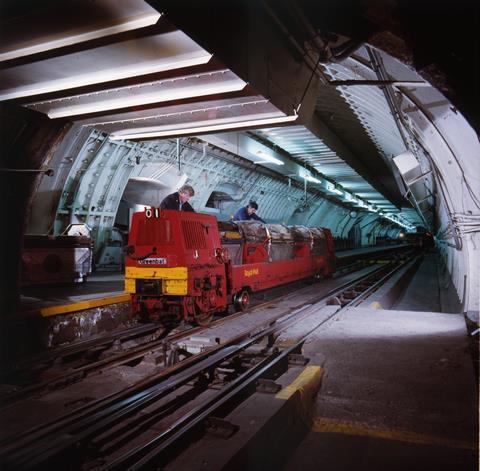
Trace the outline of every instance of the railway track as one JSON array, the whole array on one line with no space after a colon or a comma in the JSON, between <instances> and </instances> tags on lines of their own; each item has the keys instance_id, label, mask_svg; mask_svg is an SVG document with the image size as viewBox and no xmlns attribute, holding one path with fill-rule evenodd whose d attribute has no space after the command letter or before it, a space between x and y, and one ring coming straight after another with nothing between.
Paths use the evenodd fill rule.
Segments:
<instances>
[{"instance_id":1,"label":"railway track","mask_svg":"<svg viewBox=\"0 0 480 471\"><path fill-rule=\"evenodd\" d=\"M205 327L186 326L181 329L162 335L162 330L157 326L147 325L149 326L140 326L113 336L107 336L60 349L43 355L37 356L24 362L25 368L39 363L48 365L44 371L48 371L48 378L35 381L20 388L0 395L0 406L4 407L33 395L60 389L79 381L94 373L98 373L122 365L139 361L148 355L153 355L160 353L164 359L163 366L167 366L175 361L170 355L172 344L181 339L204 331ZM121 341L125 342L119 345L104 358L89 357L85 355L93 351L98 355ZM216 320L211 323L210 327L222 324L244 314L240 312ZM143 338L138 345L125 346L125 343L142 336ZM271 301L255 305L252 309L260 309ZM80 361L63 361L74 356L80 357ZM37 376L41 377L36 365L35 369ZM280 301L284 296L276 299Z\"/></svg>"},{"instance_id":2,"label":"railway track","mask_svg":"<svg viewBox=\"0 0 480 471\"><path fill-rule=\"evenodd\" d=\"M187 325L180 329L175 329L170 332L166 329L160 329L158 325L148 324L134 327L128 330L93 339L89 339L34 356L17 363L10 375L15 375L16 379L9 383L8 378L4 378L4 382L17 385L0 395L0 407L4 407L29 397L54 390L60 389L84 379L90 375L108 370L122 365L138 362L148 355L162 355L164 366L176 360L171 355L171 346L183 338L203 332L206 328ZM280 303L292 293L288 293L263 302L258 302L249 310L254 312L262 309L271 302ZM240 312L225 317L221 317L212 322L209 327L218 326L244 314ZM351 273L354 269L342 271L342 276ZM280 289L271 290L270 296ZM299 290L309 290L308 286ZM302 307L298 304L295 309Z\"/></svg>"},{"instance_id":3,"label":"railway track","mask_svg":"<svg viewBox=\"0 0 480 471\"><path fill-rule=\"evenodd\" d=\"M275 337L323 305L336 304L340 309L360 302L394 274L400 267L389 264L379 268L301 306L294 310L290 309L278 316L275 323L254 334L250 331L241 333L222 344L170 366L159 373L125 390L100 399L61 417L12 437L2 443L0 455L6 469L31 469L52 464L71 467L73 462L79 465L88 461L88 468L117 469L148 469L153 462L158 463L169 449L178 446L178 440L200 427L206 418L215 414L217 410L235 402L253 388L259 378L268 377L274 366L281 363L283 368L288 367L288 356L299 351L307 335L329 319L323 319L293 347L286 350L279 350L274 343ZM161 422L162 433L156 430L155 439L149 439L149 431L152 426L159 427ZM194 399L201 403L192 410L190 405ZM258 349L258 343L266 338L266 344ZM144 443L133 445L143 435ZM184 408L184 415L177 415Z\"/></svg>"},{"instance_id":4,"label":"railway track","mask_svg":"<svg viewBox=\"0 0 480 471\"><path fill-rule=\"evenodd\" d=\"M141 354L142 344L148 352L148 344L158 339L176 334L178 328L169 333L168 328L160 327L156 324L141 324L125 330L83 340L16 360L12 363L2 364L0 371L0 404L9 404L30 394L44 389L48 390L60 388L78 380L99 369L105 368L110 362L114 364L125 356L125 362L129 361L128 351L132 350L132 361L138 359L136 352ZM343 265L336 271L336 278L352 273L369 265L369 260L362 260L348 265ZM191 334L195 333L191 326L184 326L184 330L190 329ZM283 292L289 289L289 284L280 287ZM273 288L270 292L275 293L279 288ZM170 339L164 339L167 344ZM151 346L155 348L155 343Z\"/></svg>"}]
</instances>

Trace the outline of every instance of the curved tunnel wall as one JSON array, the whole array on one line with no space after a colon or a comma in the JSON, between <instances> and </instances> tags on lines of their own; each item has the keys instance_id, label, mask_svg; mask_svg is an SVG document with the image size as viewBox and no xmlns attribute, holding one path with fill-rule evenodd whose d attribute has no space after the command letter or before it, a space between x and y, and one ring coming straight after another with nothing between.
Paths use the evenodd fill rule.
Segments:
<instances>
[{"instance_id":1,"label":"curved tunnel wall","mask_svg":"<svg viewBox=\"0 0 480 471\"><path fill-rule=\"evenodd\" d=\"M478 233L480 208L478 163L479 147L478 138L465 120L443 95L428 84L424 87L396 87L395 96L401 107L399 115L403 129L407 133L406 146L418 160L423 181L409 186L409 196L413 195L420 210L428 220L434 220L433 227L443 259L450 272L466 312L478 313L479 279ZM137 161L153 154L152 161L157 159L152 143L112 142L99 132L74 127L65 139L53 139L47 130L43 144L38 144L38 137L30 135L29 154L14 151L6 167L15 166L37 169L46 163L55 167L56 175L42 179L31 214L29 232L59 233L69 221L84 220L95 230L96 250L100 250L114 222L123 191L129 179L141 166ZM181 164L188 169L189 182L198 188L194 204L200 210L205 207L212 191L231 181L242 186L244 194L224 203L218 215L227 217L237 206L254 197L260 204L262 216L273 221L330 226L336 236L345 237L353 230L361 237L362 243L375 236L395 235L399 230L385 222L371 221L360 212L356 217L350 217L347 210L324 199L317 193L288 185L285 178L277 178L268 171L257 172L258 168L233 156L185 139L181 145ZM12 201L16 213L12 212L12 228L20 237L30 210L31 193L40 179L37 174L30 185L19 185L16 189L25 189L25 194ZM401 80L422 79L415 71L385 54L383 59L391 76ZM165 163L175 164L176 150L175 141L163 141ZM365 118L362 126L375 137L375 130ZM60 130L69 123L48 123ZM28 132L20 137L25 144ZM365 57L360 62L369 67ZM52 158L52 153L59 144L59 149ZM291 80L287 73L282 79ZM7 181L8 188L13 188L12 183ZM344 58L342 67L350 58ZM353 99L351 107L358 106ZM363 119L368 114L364 108ZM420 185L423 192L417 191Z\"/></svg>"},{"instance_id":2,"label":"curved tunnel wall","mask_svg":"<svg viewBox=\"0 0 480 471\"><path fill-rule=\"evenodd\" d=\"M361 212L352 218L347 208L332 203L310 188L305 192L303 188L290 184L284 176L277 175L228 152L209 146L196 139L181 138L178 148L176 140L167 140L143 142L111 141L105 133L75 125L61 142L53 156L47 151L48 159L43 158L55 172L54 176L43 176L34 200L27 233L61 233L70 222L87 222L94 230L95 248L98 257L109 237L123 192L130 178L136 175L152 176L147 171L142 174L146 162L156 162L175 168L180 154L180 170L188 174L188 181L197 189L193 203L197 210L204 210L212 192L226 185L236 188L234 198L222 205L222 211L215 211L220 218L228 218L239 206L247 203L249 199L256 199L260 206L259 214L269 221L330 227L336 237L346 237L354 225L359 226L362 245L373 243L375 237L397 237L399 230L392 225L381 223L376 215L367 216ZM445 266L449 271L465 310L474 319L478 316L479 280L478 232L479 186L478 167L479 143L474 131L459 113L445 101L443 105L429 108L415 94L403 95L410 106L405 125L418 141L422 151L418 153L421 174L425 175L423 189L435 195L436 207L426 206L424 211L434 211L436 219L436 238ZM418 188L417 183L408 189L414 195ZM170 191L176 187L172 182ZM438 99L443 97L436 91Z\"/></svg>"},{"instance_id":3,"label":"curved tunnel wall","mask_svg":"<svg viewBox=\"0 0 480 471\"><path fill-rule=\"evenodd\" d=\"M92 235L95 242L95 254L99 257L109 238L125 188L131 178L139 177L159 181L165 189L163 193L159 193L158 204L164 196L175 189L181 175L186 175L197 192L191 202L197 211L209 211L226 220L241 206L247 204L250 199L255 199L260 205L259 215L270 221L283 223L330 227L335 236L347 237L350 229L357 222L374 221L378 216L361 213L352 218L348 209L332 203L316 192L293 185L281 176L260 168L237 156L207 145L197 139L180 139L177 146L176 139L144 142L112 141L103 133L97 130L89 130L74 126L64 140L48 166L54 170L53 177L44 176L34 200L27 233L36 234L61 234L70 223L86 223L92 230ZM232 200L223 202L221 210L206 208L210 195L219 188L232 193ZM367 231L362 231L362 246L374 241L366 237Z\"/></svg>"},{"instance_id":4,"label":"curved tunnel wall","mask_svg":"<svg viewBox=\"0 0 480 471\"><path fill-rule=\"evenodd\" d=\"M435 215L437 219L436 240L444 265L449 272L463 306L464 312L473 320L478 322L479 303L480 245L480 174L478 170L480 151L480 144L474 131L459 112L453 107L426 110L420 107L410 115L420 140L429 149L430 166L438 191Z\"/></svg>"}]
</instances>

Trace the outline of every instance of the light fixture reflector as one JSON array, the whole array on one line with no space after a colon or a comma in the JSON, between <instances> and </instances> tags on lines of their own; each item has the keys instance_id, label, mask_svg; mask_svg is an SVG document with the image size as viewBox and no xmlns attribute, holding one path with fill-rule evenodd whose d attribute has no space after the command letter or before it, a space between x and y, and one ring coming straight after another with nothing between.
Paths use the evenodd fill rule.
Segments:
<instances>
[{"instance_id":1,"label":"light fixture reflector","mask_svg":"<svg viewBox=\"0 0 480 471\"><path fill-rule=\"evenodd\" d=\"M203 133L213 132L227 130L242 129L252 127L258 127L273 124L278 124L295 121L299 115L289 115L258 119L251 119L243 121L233 121L226 123L196 126L192 123L192 127L169 127L161 126L146 128L142 131L137 131L129 130L121 131L111 134L110 139L113 140L136 139L145 139L159 137L173 137L183 135L199 135Z\"/></svg>"},{"instance_id":2,"label":"light fixture reflector","mask_svg":"<svg viewBox=\"0 0 480 471\"><path fill-rule=\"evenodd\" d=\"M256 164L272 163L278 165L284 165L284 162L277 158L261 150L258 151L254 153L259 156L262 160L253 162Z\"/></svg>"},{"instance_id":3,"label":"light fixture reflector","mask_svg":"<svg viewBox=\"0 0 480 471\"><path fill-rule=\"evenodd\" d=\"M321 182L322 181L310 175L305 175L304 178L306 180L313 183L320 184Z\"/></svg>"}]
</instances>

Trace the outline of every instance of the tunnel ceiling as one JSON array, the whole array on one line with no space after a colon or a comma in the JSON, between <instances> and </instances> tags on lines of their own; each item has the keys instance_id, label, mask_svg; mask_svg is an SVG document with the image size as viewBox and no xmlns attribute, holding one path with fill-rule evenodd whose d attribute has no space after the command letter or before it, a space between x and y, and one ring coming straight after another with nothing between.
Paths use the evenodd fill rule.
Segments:
<instances>
[{"instance_id":1,"label":"tunnel ceiling","mask_svg":"<svg viewBox=\"0 0 480 471\"><path fill-rule=\"evenodd\" d=\"M212 23L212 13L203 11L201 16L180 14L180 6L168 2L144 2L140 0L83 2L74 0L70 2L41 2L42 7L27 2L23 7L8 1L2 31L0 100L12 105L20 105L59 120L73 121L109 133L112 140L145 140L227 131L244 131L305 168L305 175L286 173L267 162L261 164L300 181L309 176L312 187L326 179L329 195L354 208L395 215L396 221L408 225L423 225L431 215L419 213L406 196L407 189L392 159L412 147L395 118L395 103L419 90L431 88L423 78L372 48L338 36L331 40L332 47L322 50L317 46L316 62L301 56L302 40L312 40L307 30L319 31L320 24L309 24L304 18L314 11L306 3L279 2L275 11L273 2L263 2L262 15L253 15L241 6L234 25L235 8L231 11L229 21ZM304 17L302 22L287 19L289 8L296 8L296 19ZM267 17L273 31L257 32ZM427 92L426 100L440 98ZM427 204L430 208L435 203L426 197Z\"/></svg>"}]
</instances>

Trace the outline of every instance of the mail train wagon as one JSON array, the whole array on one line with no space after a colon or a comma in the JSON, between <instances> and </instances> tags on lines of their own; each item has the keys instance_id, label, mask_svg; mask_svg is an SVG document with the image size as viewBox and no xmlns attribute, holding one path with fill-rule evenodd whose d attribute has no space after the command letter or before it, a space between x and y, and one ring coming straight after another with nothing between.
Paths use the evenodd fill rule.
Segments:
<instances>
[{"instance_id":1,"label":"mail train wagon","mask_svg":"<svg viewBox=\"0 0 480 471\"><path fill-rule=\"evenodd\" d=\"M275 224L265 224L255 221L218 222L214 216L203 214L148 208L144 211L134 214L127 249L125 281L125 289L131 296L133 312L151 320L168 321L177 320L194 321L202 326L209 323L214 313L226 312L231 305L238 310L247 310L252 293L305 278L331 276L335 266L333 239L329 229Z\"/></svg>"}]
</instances>

